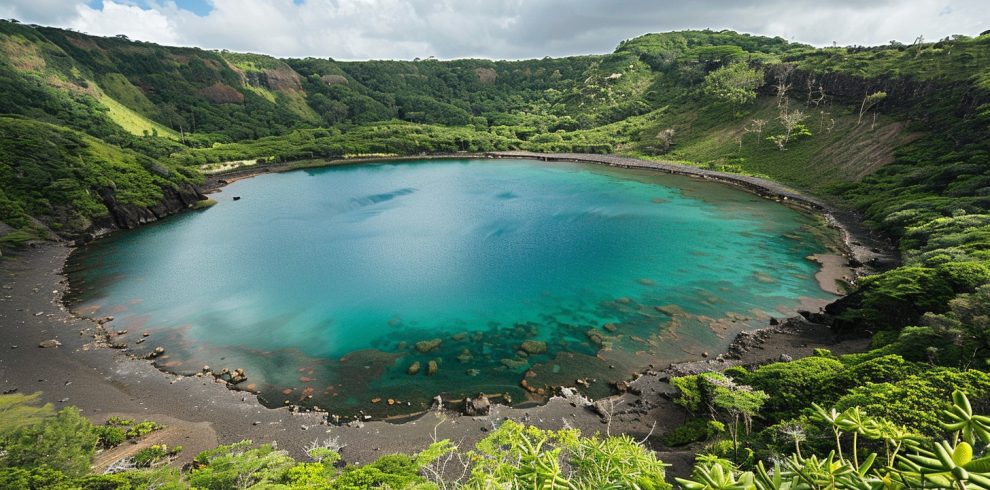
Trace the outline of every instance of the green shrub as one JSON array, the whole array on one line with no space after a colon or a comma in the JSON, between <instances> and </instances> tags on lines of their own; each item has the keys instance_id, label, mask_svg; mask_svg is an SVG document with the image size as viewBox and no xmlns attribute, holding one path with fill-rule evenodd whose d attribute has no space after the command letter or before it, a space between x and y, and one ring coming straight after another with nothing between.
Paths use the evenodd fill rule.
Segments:
<instances>
[{"instance_id":1,"label":"green shrub","mask_svg":"<svg viewBox=\"0 0 990 490\"><path fill-rule=\"evenodd\" d=\"M164 427L152 421L144 421L131 426L127 429L125 434L128 439L142 437L154 431L160 430Z\"/></svg>"},{"instance_id":2,"label":"green shrub","mask_svg":"<svg viewBox=\"0 0 990 490\"><path fill-rule=\"evenodd\" d=\"M99 438L93 425L82 416L78 410L72 407L65 408L53 414L49 405L39 407L34 405L38 396L15 395L0 396L0 417L0 447L4 448L0 459L0 466L14 466L30 468L44 465L70 476L84 475L88 470Z\"/></svg>"},{"instance_id":3,"label":"green shrub","mask_svg":"<svg viewBox=\"0 0 990 490\"><path fill-rule=\"evenodd\" d=\"M948 309L949 303L957 294L973 292L977 287L990 281L990 269L983 264L969 263L947 263L933 268L925 267L903 267L863 279L858 290L845 302L852 306L839 314L835 323L838 330L855 331L873 331L885 329L899 329L906 325L917 324L925 312L942 313Z\"/></svg>"},{"instance_id":4,"label":"green shrub","mask_svg":"<svg viewBox=\"0 0 990 490\"><path fill-rule=\"evenodd\" d=\"M772 394L764 406L764 413L776 419L789 417L795 415L814 401L822 401L834 395L829 388L831 378L843 369L843 364L836 359L812 356L788 362L779 362L761 366L754 371L743 374L736 380Z\"/></svg>"},{"instance_id":5,"label":"green shrub","mask_svg":"<svg viewBox=\"0 0 990 490\"><path fill-rule=\"evenodd\" d=\"M51 468L47 466L38 466L34 467L0 467L0 488L12 490L33 490L38 489L55 490L72 488L69 478L60 471Z\"/></svg>"},{"instance_id":6,"label":"green shrub","mask_svg":"<svg viewBox=\"0 0 990 490\"><path fill-rule=\"evenodd\" d=\"M709 440L725 432L725 426L720 422L706 418L694 418L677 427L663 437L662 441L664 445L671 447L683 446L691 443Z\"/></svg>"},{"instance_id":7,"label":"green shrub","mask_svg":"<svg viewBox=\"0 0 990 490\"><path fill-rule=\"evenodd\" d=\"M241 486L248 486L254 484L274 484L286 479L288 471L296 462L284 452L275 450L271 445L261 445L253 448L250 441L242 441L234 444L221 446L199 454L194 460L196 467L188 473L187 482L195 487L213 490L221 490Z\"/></svg>"},{"instance_id":8,"label":"green shrub","mask_svg":"<svg viewBox=\"0 0 990 490\"><path fill-rule=\"evenodd\" d=\"M170 449L165 444L155 444L140 450L133 456L133 460L136 467L143 468L151 467L161 462L165 461L181 452L183 447L177 446Z\"/></svg>"},{"instance_id":9,"label":"green shrub","mask_svg":"<svg viewBox=\"0 0 990 490\"><path fill-rule=\"evenodd\" d=\"M983 404L990 395L990 374L975 370L962 371L949 368L932 368L895 382L869 383L852 389L838 400L835 406L839 411L856 406L861 407L869 416L885 418L895 424L907 426L910 430L930 436L940 433L942 429L939 422L943 410L947 409L951 403L951 395L954 390L959 390L969 395L974 404Z\"/></svg>"},{"instance_id":10,"label":"green shrub","mask_svg":"<svg viewBox=\"0 0 990 490\"><path fill-rule=\"evenodd\" d=\"M851 389L871 383L897 382L923 371L923 367L908 361L899 355L890 354L854 363L834 375L828 390L839 396Z\"/></svg>"},{"instance_id":11,"label":"green shrub","mask_svg":"<svg viewBox=\"0 0 990 490\"><path fill-rule=\"evenodd\" d=\"M680 377L672 378L670 382L677 390L675 402L684 407L693 413L699 413L702 407L703 397L703 386L701 383L701 375L690 375Z\"/></svg>"},{"instance_id":12,"label":"green shrub","mask_svg":"<svg viewBox=\"0 0 990 490\"><path fill-rule=\"evenodd\" d=\"M78 479L73 484L81 490L132 490L131 482L126 475L118 474L109 474L107 475L88 475Z\"/></svg>"},{"instance_id":13,"label":"green shrub","mask_svg":"<svg viewBox=\"0 0 990 490\"><path fill-rule=\"evenodd\" d=\"M665 466L654 454L627 436L601 438L597 437L583 438L576 429L550 431L522 425L508 419L494 431L477 444L475 451L468 453L472 465L466 488L562 488L565 484L577 488L635 488L665 490L672 487L664 481ZM565 478L562 466L566 462L574 470Z\"/></svg>"},{"instance_id":14,"label":"green shrub","mask_svg":"<svg viewBox=\"0 0 990 490\"><path fill-rule=\"evenodd\" d=\"M95 426L94 429L99 439L99 445L103 448L112 448L126 441L126 432L123 428L115 426Z\"/></svg>"},{"instance_id":15,"label":"green shrub","mask_svg":"<svg viewBox=\"0 0 990 490\"><path fill-rule=\"evenodd\" d=\"M383 456L374 462L359 466L348 466L341 472L340 476L333 481L333 487L343 490L360 490L370 488L409 488L427 482L419 473L420 466L414 458L404 454L393 454Z\"/></svg>"}]
</instances>

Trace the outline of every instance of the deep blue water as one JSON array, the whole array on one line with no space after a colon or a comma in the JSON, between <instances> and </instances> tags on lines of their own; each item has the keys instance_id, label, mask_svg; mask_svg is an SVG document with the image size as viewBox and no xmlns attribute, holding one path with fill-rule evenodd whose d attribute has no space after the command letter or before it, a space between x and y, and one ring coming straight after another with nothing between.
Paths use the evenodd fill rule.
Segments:
<instances>
[{"instance_id":1,"label":"deep blue water","mask_svg":"<svg viewBox=\"0 0 990 490\"><path fill-rule=\"evenodd\" d=\"M818 267L805 257L826 251L809 230L817 219L724 185L672 176L580 164L466 160L348 166L266 175L233 183L214 196L218 205L96 242L74 254L70 264L74 310L94 317L114 315L113 329L126 329L135 352L164 346L168 354L156 362L172 371L192 373L204 366L246 369L249 384L272 406L298 402L346 413L392 414L422 409L437 392L454 398L479 392L508 393L516 401L540 398L519 388L520 379L535 387L573 383L577 377L595 377L595 395L607 390L606 380L621 379L650 363L660 365L724 347L735 333L794 309L800 301L828 299L813 278ZM546 342L547 353L527 354L518 349L526 339ZM416 341L442 339L438 349L424 354L414 348ZM417 375L406 374L415 361L422 367ZM392 408L371 398L399 400ZM437 362L437 374L427 375L430 360ZM145 343L133 345L143 332L151 333Z\"/></svg>"}]
</instances>

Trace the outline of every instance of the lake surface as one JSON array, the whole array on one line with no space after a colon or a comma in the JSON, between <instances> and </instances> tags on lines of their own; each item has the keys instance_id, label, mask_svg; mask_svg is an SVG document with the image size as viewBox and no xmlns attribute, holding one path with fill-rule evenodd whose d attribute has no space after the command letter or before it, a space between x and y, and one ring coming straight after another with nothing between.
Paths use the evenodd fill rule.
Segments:
<instances>
[{"instance_id":1,"label":"lake surface","mask_svg":"<svg viewBox=\"0 0 990 490\"><path fill-rule=\"evenodd\" d=\"M659 366L723 349L738 331L765 325L770 316L783 317L802 304L831 298L813 279L819 267L805 257L822 252L820 219L727 186L676 176L582 164L548 163L525 160L450 160L347 166L265 175L232 183L214 196L218 205L104 239L74 253L67 268L74 293L68 302L75 312L92 317L115 316L111 329L129 331L122 337L138 355L160 346L167 350L155 363L176 373L243 368L249 379L239 387L259 392L267 405L315 405L339 414L393 415L426 409L436 393L452 399L484 393L509 395L515 403L541 400L544 388L592 378L591 395L607 394L609 381L621 380L652 363Z\"/></svg>"}]
</instances>

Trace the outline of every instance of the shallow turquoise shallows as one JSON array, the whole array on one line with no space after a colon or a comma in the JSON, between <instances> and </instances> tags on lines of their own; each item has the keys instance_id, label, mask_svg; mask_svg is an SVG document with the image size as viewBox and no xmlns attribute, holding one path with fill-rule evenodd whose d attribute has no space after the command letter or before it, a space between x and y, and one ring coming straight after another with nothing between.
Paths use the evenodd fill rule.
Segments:
<instances>
[{"instance_id":1,"label":"shallow turquoise shallows","mask_svg":"<svg viewBox=\"0 0 990 490\"><path fill-rule=\"evenodd\" d=\"M138 230L118 234L75 252L69 266L74 311L93 317L115 316L111 329L129 331L123 337L138 354L163 346L167 352L155 361L170 372L195 373L207 364L214 370L244 368L248 379L239 386L259 392L268 405L312 404L342 414L396 415L424 409L437 393L453 399L483 393L509 395L515 403L540 400L543 389L590 377L593 396L606 393L608 384L650 364L660 365L724 348L737 332L830 296L814 280L817 265L805 257L824 252L818 219L727 186L680 177L590 165L513 160L497 161L463 160L348 166L265 175L232 183L213 197L220 203L208 210L187 213Z\"/></svg>"}]
</instances>

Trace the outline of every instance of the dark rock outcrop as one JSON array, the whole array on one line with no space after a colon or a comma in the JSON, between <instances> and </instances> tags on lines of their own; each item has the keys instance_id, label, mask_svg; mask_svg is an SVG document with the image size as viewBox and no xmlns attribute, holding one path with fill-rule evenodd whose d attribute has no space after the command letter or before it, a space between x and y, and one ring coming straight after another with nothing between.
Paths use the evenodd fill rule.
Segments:
<instances>
[{"instance_id":1,"label":"dark rock outcrop","mask_svg":"<svg viewBox=\"0 0 990 490\"><path fill-rule=\"evenodd\" d=\"M199 189L189 184L176 188L166 187L162 189L163 195L158 204L150 207L145 207L133 204L123 204L118 202L113 189L106 189L101 192L101 197L110 214L108 223L97 223L97 226L125 229L131 229L144 224L150 223L192 207L197 202L206 199Z\"/></svg>"},{"instance_id":2,"label":"dark rock outcrop","mask_svg":"<svg viewBox=\"0 0 990 490\"><path fill-rule=\"evenodd\" d=\"M466 398L464 406L464 414L470 416L480 416L487 415L491 409L491 403L487 396L482 394L475 398Z\"/></svg>"}]
</instances>

